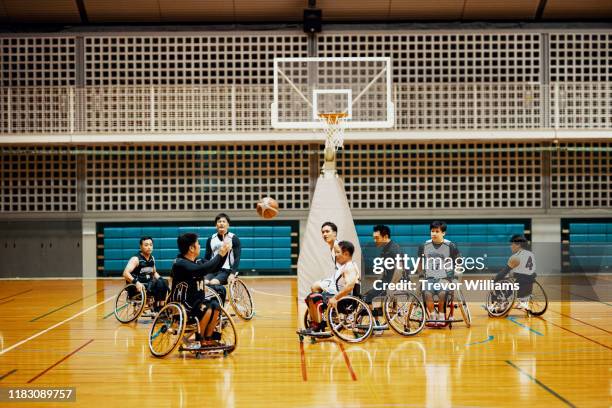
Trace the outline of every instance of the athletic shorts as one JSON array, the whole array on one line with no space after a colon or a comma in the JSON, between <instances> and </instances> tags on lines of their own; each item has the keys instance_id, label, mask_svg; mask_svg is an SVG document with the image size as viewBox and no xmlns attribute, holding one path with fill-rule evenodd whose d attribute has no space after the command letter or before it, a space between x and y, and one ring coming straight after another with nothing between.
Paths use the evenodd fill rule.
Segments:
<instances>
[{"instance_id":1,"label":"athletic shorts","mask_svg":"<svg viewBox=\"0 0 612 408\"><path fill-rule=\"evenodd\" d=\"M327 278L320 281L319 282L320 286L324 293L326 292L333 295L337 293L337 289L334 280L331 278Z\"/></svg>"},{"instance_id":2,"label":"athletic shorts","mask_svg":"<svg viewBox=\"0 0 612 408\"><path fill-rule=\"evenodd\" d=\"M229 275L231 274L231 270L225 269L221 269L220 271L216 273L212 273L205 275L205 280L212 281L210 280L216 279L218 280L220 285L226 285L228 282Z\"/></svg>"},{"instance_id":3,"label":"athletic shorts","mask_svg":"<svg viewBox=\"0 0 612 408\"><path fill-rule=\"evenodd\" d=\"M218 310L220 306L217 300L213 298L206 298L203 292L193 303L193 305L190 310L189 315L198 319L201 320L205 313L207 309Z\"/></svg>"}]
</instances>

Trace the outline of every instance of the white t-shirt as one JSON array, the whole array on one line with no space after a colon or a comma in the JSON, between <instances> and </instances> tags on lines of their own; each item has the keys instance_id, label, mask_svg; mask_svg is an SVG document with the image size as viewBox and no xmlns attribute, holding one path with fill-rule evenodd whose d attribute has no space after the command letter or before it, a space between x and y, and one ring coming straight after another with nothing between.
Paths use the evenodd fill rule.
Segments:
<instances>
[{"instance_id":1,"label":"white t-shirt","mask_svg":"<svg viewBox=\"0 0 612 408\"><path fill-rule=\"evenodd\" d=\"M513 273L520 274L530 275L536 272L536 263L534 254L530 250L522 249L513 255L512 255L510 259L514 258L519 260L519 265L512 270Z\"/></svg>"}]
</instances>

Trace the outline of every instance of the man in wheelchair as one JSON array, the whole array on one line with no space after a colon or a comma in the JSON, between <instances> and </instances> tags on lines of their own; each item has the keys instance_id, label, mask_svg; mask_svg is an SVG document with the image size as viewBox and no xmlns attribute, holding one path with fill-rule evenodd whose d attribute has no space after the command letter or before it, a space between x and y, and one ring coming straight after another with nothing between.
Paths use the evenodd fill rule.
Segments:
<instances>
[{"instance_id":1,"label":"man in wheelchair","mask_svg":"<svg viewBox=\"0 0 612 408\"><path fill-rule=\"evenodd\" d=\"M436 284L445 283L450 283L454 278L454 266L460 254L455 244L448 240L444 239L447 227L446 223L439 221L433 221L430 225L430 231L431 239L427 241L419 247L418 256L421 260L418 268L419 276L426 279L422 292L429 316L428 322L425 324L430 327L442 327L446 325L446 304L449 293ZM437 312L434 306L434 298L436 295L438 299L437 304Z\"/></svg>"},{"instance_id":2,"label":"man in wheelchair","mask_svg":"<svg viewBox=\"0 0 612 408\"><path fill-rule=\"evenodd\" d=\"M215 346L219 339L214 337L220 335L214 331L219 318L219 311L221 306L218 301L213 298L206 298L203 282L206 274L218 272L226 260L227 254L232 248L231 240L227 239L220 248L217 254L207 261L198 260L200 253L200 245L197 234L187 233L178 237L177 242L180 253L175 260L172 270L173 289L183 282L187 285L186 295L182 301L190 318L196 318L199 323L199 331L195 336L195 342L191 346L195 348Z\"/></svg>"},{"instance_id":3,"label":"man in wheelchair","mask_svg":"<svg viewBox=\"0 0 612 408\"><path fill-rule=\"evenodd\" d=\"M155 260L152 254L153 248L153 239L148 236L140 237L140 251L131 257L123 272L123 276L127 284L134 284L136 288L132 287L128 287L128 295L131 297L135 296L144 287L147 292L154 297L153 312L159 311L164 304L169 289L167 281L156 271Z\"/></svg>"},{"instance_id":4,"label":"man in wheelchair","mask_svg":"<svg viewBox=\"0 0 612 408\"><path fill-rule=\"evenodd\" d=\"M515 280L519 285L517 296L519 302L516 308L519 309L528 310L529 306L529 300L533 290L533 285L536 275L536 266L535 255L530 251L526 249L528 241L523 235L517 234L512 236L510 241L511 245L512 254L508 261L506 266L495 276L494 281L497 282L505 278L511 272Z\"/></svg>"},{"instance_id":5,"label":"man in wheelchair","mask_svg":"<svg viewBox=\"0 0 612 408\"><path fill-rule=\"evenodd\" d=\"M337 245L335 251L336 256L335 260L339 266L335 272L332 284L324 288L322 292L313 292L309 294L305 300L309 311L311 326L299 331L298 334L309 335L315 335L324 332L327 324L321 315L328 306L335 307L340 299L351 294L358 295L360 274L358 266L351 260L355 249L353 244L348 241L340 241Z\"/></svg>"}]
</instances>

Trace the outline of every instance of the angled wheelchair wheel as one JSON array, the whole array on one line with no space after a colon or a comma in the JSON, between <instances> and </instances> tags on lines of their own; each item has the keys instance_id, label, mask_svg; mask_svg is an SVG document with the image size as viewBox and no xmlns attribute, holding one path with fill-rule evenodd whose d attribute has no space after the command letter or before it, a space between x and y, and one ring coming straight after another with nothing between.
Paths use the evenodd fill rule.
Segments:
<instances>
[{"instance_id":1,"label":"angled wheelchair wheel","mask_svg":"<svg viewBox=\"0 0 612 408\"><path fill-rule=\"evenodd\" d=\"M237 315L244 320L251 320L254 315L254 304L250 293L245 283L239 279L235 279L229 286L229 297L231 305Z\"/></svg>"},{"instance_id":2,"label":"angled wheelchair wheel","mask_svg":"<svg viewBox=\"0 0 612 408\"><path fill-rule=\"evenodd\" d=\"M358 298L351 296L346 296L338 301L336 307L328 307L328 323L333 334L345 342L354 343L364 342L372 333L374 324L372 313L368 305Z\"/></svg>"},{"instance_id":3,"label":"angled wheelchair wheel","mask_svg":"<svg viewBox=\"0 0 612 408\"><path fill-rule=\"evenodd\" d=\"M310 328L312 320L311 320L309 311L310 310L306 309L303 319L304 329Z\"/></svg>"},{"instance_id":4,"label":"angled wheelchair wheel","mask_svg":"<svg viewBox=\"0 0 612 408\"><path fill-rule=\"evenodd\" d=\"M237 332L235 327L235 323L227 311L222 307L220 310L219 319L215 332L220 333L220 337L219 341L220 347L225 355L232 353L237 348L238 340Z\"/></svg>"},{"instance_id":5,"label":"angled wheelchair wheel","mask_svg":"<svg viewBox=\"0 0 612 408\"><path fill-rule=\"evenodd\" d=\"M472 320L470 311L463 292L459 287L456 292L457 296L456 300L462 316L464 322L468 328L471 327L471 322Z\"/></svg>"},{"instance_id":6,"label":"angled wheelchair wheel","mask_svg":"<svg viewBox=\"0 0 612 408\"><path fill-rule=\"evenodd\" d=\"M222 300L220 296L215 290L208 286L205 286L205 298L208 299L213 298L217 300L219 304L219 305L223 306L223 304Z\"/></svg>"},{"instance_id":7,"label":"angled wheelchair wheel","mask_svg":"<svg viewBox=\"0 0 612 408\"><path fill-rule=\"evenodd\" d=\"M529 306L528 313L534 316L539 316L545 313L547 309L548 303L547 296L543 288L539 282L535 281L533 282L532 293L529 302Z\"/></svg>"},{"instance_id":8,"label":"angled wheelchair wheel","mask_svg":"<svg viewBox=\"0 0 612 408\"><path fill-rule=\"evenodd\" d=\"M121 290L117 296L115 303L114 315L118 321L125 324L136 320L142 313L147 302L147 298L145 290L143 286L139 292L136 288L136 285L132 284L128 284ZM133 296L129 295L133 292Z\"/></svg>"},{"instance_id":9,"label":"angled wheelchair wheel","mask_svg":"<svg viewBox=\"0 0 612 408\"><path fill-rule=\"evenodd\" d=\"M177 303L167 303L158 314L154 320L150 330L148 343L150 351L155 357L163 357L173 352L182 340L185 332L187 318L187 314L183 306Z\"/></svg>"},{"instance_id":10,"label":"angled wheelchair wheel","mask_svg":"<svg viewBox=\"0 0 612 408\"><path fill-rule=\"evenodd\" d=\"M490 317L503 317L507 315L512 308L516 299L516 292L512 289L501 289L497 290L492 290L487 296L486 309ZM515 281L508 279L503 279L498 282L499 284L512 285Z\"/></svg>"},{"instance_id":11,"label":"angled wheelchair wheel","mask_svg":"<svg viewBox=\"0 0 612 408\"><path fill-rule=\"evenodd\" d=\"M426 312L425 307L418 297L409 291L404 293L395 293L388 295L384 303L384 313L389 326L397 333L404 336L410 336L418 334L424 328L426 317Z\"/></svg>"}]
</instances>

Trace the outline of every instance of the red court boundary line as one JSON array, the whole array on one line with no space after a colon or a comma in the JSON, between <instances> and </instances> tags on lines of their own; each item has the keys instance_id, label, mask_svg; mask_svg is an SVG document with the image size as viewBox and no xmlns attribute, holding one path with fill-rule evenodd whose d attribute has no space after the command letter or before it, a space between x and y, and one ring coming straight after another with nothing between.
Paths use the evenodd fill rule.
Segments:
<instances>
[{"instance_id":1,"label":"red court boundary line","mask_svg":"<svg viewBox=\"0 0 612 408\"><path fill-rule=\"evenodd\" d=\"M344 347L342 343L338 343L338 345L344 357L345 362L350 373L353 381L357 381L357 378L355 373L353 369L349 358L345 351Z\"/></svg>"},{"instance_id":2,"label":"red court boundary line","mask_svg":"<svg viewBox=\"0 0 612 408\"><path fill-rule=\"evenodd\" d=\"M575 332L560 325L556 324L541 317L536 317L539 319L571 333L597 344L610 350L612 350L612 347L608 346L590 338Z\"/></svg>"},{"instance_id":3,"label":"red court boundary line","mask_svg":"<svg viewBox=\"0 0 612 408\"><path fill-rule=\"evenodd\" d=\"M603 331L609 333L607 334L612 334L612 332L608 330L601 328L597 326L583 321L579 319L573 317L565 314L552 310L551 311L560 315L571 319L577 321L581 323L592 327Z\"/></svg>"},{"instance_id":4,"label":"red court boundary line","mask_svg":"<svg viewBox=\"0 0 612 408\"><path fill-rule=\"evenodd\" d=\"M0 381L1 381L5 378L13 374L19 370L16 369L14 369L10 371L5 374L0 376Z\"/></svg>"},{"instance_id":5,"label":"red court boundary line","mask_svg":"<svg viewBox=\"0 0 612 408\"><path fill-rule=\"evenodd\" d=\"M90 340L59 360L59 361L50 366L46 369L28 381L27 382L28 384L31 383L49 371L53 368L69 358L70 357L94 341L94 339L90 339Z\"/></svg>"},{"instance_id":6,"label":"red court boundary line","mask_svg":"<svg viewBox=\"0 0 612 408\"><path fill-rule=\"evenodd\" d=\"M31 291L34 289L30 289L26 290L22 292L17 293L12 295L1 298L0 299L1 300L2 300L17 296L21 294L23 294Z\"/></svg>"},{"instance_id":7,"label":"red court boundary line","mask_svg":"<svg viewBox=\"0 0 612 408\"><path fill-rule=\"evenodd\" d=\"M307 373L305 359L305 355L303 342L300 342L301 371L302 375L303 381L307 382Z\"/></svg>"}]
</instances>

